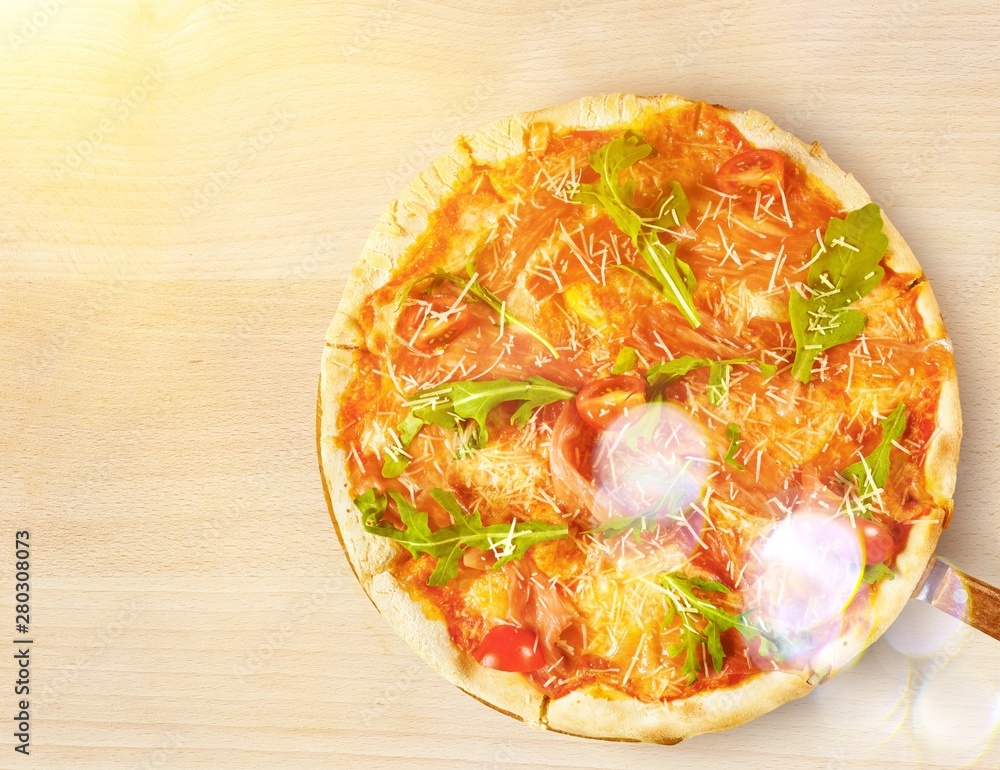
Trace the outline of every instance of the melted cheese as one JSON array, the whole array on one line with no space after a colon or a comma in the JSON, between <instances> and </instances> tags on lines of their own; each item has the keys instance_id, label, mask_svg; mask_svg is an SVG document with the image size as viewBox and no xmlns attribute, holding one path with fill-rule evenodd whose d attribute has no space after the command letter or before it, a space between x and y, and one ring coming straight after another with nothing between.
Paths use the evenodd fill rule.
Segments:
<instances>
[{"instance_id":1,"label":"melted cheese","mask_svg":"<svg viewBox=\"0 0 1000 770\"><path fill-rule=\"evenodd\" d=\"M657 575L683 568L689 559L676 548L666 547L639 551L628 541L615 541L607 554L599 549L588 558L588 567L574 583L575 604L588 619L590 631L585 652L612 662L616 681L653 698L679 694L687 678L678 673L676 663L666 653L663 643L666 606L662 590L656 583ZM676 628L680 621L676 618L667 628Z\"/></svg>"},{"instance_id":2,"label":"melted cheese","mask_svg":"<svg viewBox=\"0 0 1000 770\"><path fill-rule=\"evenodd\" d=\"M755 291L749 287L746 281L738 280L726 283L721 295L723 300L717 306L720 315L742 333L749 322L758 319L779 322L788 322L789 318L787 296L781 296L775 291ZM777 267L781 263L776 259L773 264Z\"/></svg>"},{"instance_id":3,"label":"melted cheese","mask_svg":"<svg viewBox=\"0 0 1000 770\"><path fill-rule=\"evenodd\" d=\"M492 442L481 449L469 453L452 463L452 478L462 486L475 490L483 505L498 512L510 507L522 513L528 511L539 501L546 502L541 495L546 493L550 485L548 463L544 455L536 450L532 451L532 441L516 440Z\"/></svg>"},{"instance_id":4,"label":"melted cheese","mask_svg":"<svg viewBox=\"0 0 1000 770\"><path fill-rule=\"evenodd\" d=\"M565 290L564 297L567 308L588 325L598 331L608 330L610 321L604 310L596 299L593 282L587 281L580 281L571 285Z\"/></svg>"},{"instance_id":5,"label":"melted cheese","mask_svg":"<svg viewBox=\"0 0 1000 770\"><path fill-rule=\"evenodd\" d=\"M501 570L488 570L472 581L465 594L466 609L484 618L495 620L506 620L508 612L508 582L505 573Z\"/></svg>"}]
</instances>

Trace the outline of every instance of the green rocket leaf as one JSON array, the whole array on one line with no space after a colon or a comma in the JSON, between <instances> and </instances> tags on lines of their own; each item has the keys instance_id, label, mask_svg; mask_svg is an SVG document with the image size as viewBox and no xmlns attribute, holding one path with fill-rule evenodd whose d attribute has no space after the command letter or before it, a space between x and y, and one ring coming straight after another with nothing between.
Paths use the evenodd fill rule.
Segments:
<instances>
[{"instance_id":1,"label":"green rocket leaf","mask_svg":"<svg viewBox=\"0 0 1000 770\"><path fill-rule=\"evenodd\" d=\"M879 264L888 246L888 239L883 232L883 221L878 205L871 203L846 215L845 219L831 218L822 243L813 247L812 261L807 280L807 295L793 289L789 298L789 314L796 345L796 354L791 374L805 384L810 380L813 363L819 354L835 346L852 340L859 336L866 326L867 316L847 306L868 294L883 278L885 272Z\"/></svg>"}]
</instances>

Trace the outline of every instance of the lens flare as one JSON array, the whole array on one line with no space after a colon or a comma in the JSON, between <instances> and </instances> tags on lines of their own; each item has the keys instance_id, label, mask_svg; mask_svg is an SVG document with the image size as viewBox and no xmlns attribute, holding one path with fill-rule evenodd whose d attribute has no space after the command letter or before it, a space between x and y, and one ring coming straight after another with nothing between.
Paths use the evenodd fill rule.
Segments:
<instances>
[{"instance_id":1,"label":"lens flare","mask_svg":"<svg viewBox=\"0 0 1000 770\"><path fill-rule=\"evenodd\" d=\"M710 457L709 441L702 427L677 404L656 402L648 405L639 418L623 418L599 436L593 455L592 473L604 505L624 516L647 516L662 523L674 522L691 530L695 537L700 529L700 516L691 516L692 508L702 496L710 470L717 462Z\"/></svg>"},{"instance_id":2,"label":"lens flare","mask_svg":"<svg viewBox=\"0 0 1000 770\"><path fill-rule=\"evenodd\" d=\"M884 634L884 638L893 648L906 655L917 657L929 656L948 657L958 651L967 627L959 620L922 601L909 601L900 614Z\"/></svg>"},{"instance_id":3,"label":"lens flare","mask_svg":"<svg viewBox=\"0 0 1000 770\"><path fill-rule=\"evenodd\" d=\"M941 665L930 662L921 673L923 684L913 704L913 728L921 761L955 767L971 763L985 751L995 737L1000 719L1000 701L995 684L986 680L973 661L956 658Z\"/></svg>"},{"instance_id":4,"label":"lens flare","mask_svg":"<svg viewBox=\"0 0 1000 770\"><path fill-rule=\"evenodd\" d=\"M873 747L890 739L904 724L908 707L909 660L884 643L877 642L851 664L830 680L814 690L809 697L816 706L818 717L823 724L842 729L843 714L851 713L864 728L851 737L852 755L864 755ZM867 695L863 699L858 697L858 689L863 686Z\"/></svg>"},{"instance_id":5,"label":"lens flare","mask_svg":"<svg viewBox=\"0 0 1000 770\"><path fill-rule=\"evenodd\" d=\"M839 632L838 620L858 592L864 567L864 555L861 541L850 527L824 513L818 513L805 509L788 516L757 541L752 551L757 557L748 568L748 605L767 629L779 636L793 639L833 623Z\"/></svg>"}]
</instances>

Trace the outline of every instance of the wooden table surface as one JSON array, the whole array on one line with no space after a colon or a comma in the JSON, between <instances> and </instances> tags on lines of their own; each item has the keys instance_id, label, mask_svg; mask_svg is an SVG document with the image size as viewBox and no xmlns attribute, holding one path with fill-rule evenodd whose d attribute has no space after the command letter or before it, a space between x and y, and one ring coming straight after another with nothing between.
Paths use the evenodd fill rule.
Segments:
<instances>
[{"instance_id":1,"label":"wooden table surface","mask_svg":"<svg viewBox=\"0 0 1000 770\"><path fill-rule=\"evenodd\" d=\"M322 339L348 271L382 208L458 133L510 113L604 91L673 92L739 108L756 107L806 140L819 139L837 162L857 175L913 246L934 284L957 351L966 428L954 519L938 550L965 571L1000 585L1000 530L995 500L1000 474L1000 334L995 319L1000 300L1000 15L992 3L913 0L658 2L643 0L478 3L417 0L159 0L7 0L0 28L0 642L14 639L14 532L31 532L31 755L15 754L12 654L0 657L0 768L707 768L1000 767L1000 746L992 740L1000 707L1000 645L918 604L857 665L816 693L737 730L668 747L593 742L535 731L483 706L445 683L392 634L353 580L327 517L315 456L315 393Z\"/></svg>"}]
</instances>

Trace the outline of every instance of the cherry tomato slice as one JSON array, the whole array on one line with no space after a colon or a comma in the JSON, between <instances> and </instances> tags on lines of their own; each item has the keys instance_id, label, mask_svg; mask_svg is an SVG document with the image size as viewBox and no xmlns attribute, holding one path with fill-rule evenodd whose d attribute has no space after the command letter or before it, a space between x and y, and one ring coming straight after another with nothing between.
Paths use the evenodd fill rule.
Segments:
<instances>
[{"instance_id":1,"label":"cherry tomato slice","mask_svg":"<svg viewBox=\"0 0 1000 770\"><path fill-rule=\"evenodd\" d=\"M474 654L477 661L485 667L508 672L530 672L541 668L546 662L535 633L525 628L507 625L499 625L489 630L481 641Z\"/></svg>"},{"instance_id":2,"label":"cherry tomato slice","mask_svg":"<svg viewBox=\"0 0 1000 770\"><path fill-rule=\"evenodd\" d=\"M634 375L619 375L613 377L592 382L579 391L575 399L577 409L584 421L593 428L605 431L623 416L634 417L640 415L646 404L644 380Z\"/></svg>"},{"instance_id":3,"label":"cherry tomato slice","mask_svg":"<svg viewBox=\"0 0 1000 770\"><path fill-rule=\"evenodd\" d=\"M405 308L401 316L399 326L399 334L417 350L426 351L441 347L451 342L463 332L470 322L471 314L467 306L460 305L452 311L456 298L445 295L434 295L414 302Z\"/></svg>"},{"instance_id":4,"label":"cherry tomato slice","mask_svg":"<svg viewBox=\"0 0 1000 770\"><path fill-rule=\"evenodd\" d=\"M895 545L891 535L884 526L874 520L858 520L857 525L864 540L866 557L866 564L870 565L884 562L893 555Z\"/></svg>"},{"instance_id":5,"label":"cherry tomato slice","mask_svg":"<svg viewBox=\"0 0 1000 770\"><path fill-rule=\"evenodd\" d=\"M717 184L724 193L743 195L756 195L758 190L764 195L778 195L778 188L784 186L785 166L783 155L775 151L763 149L754 149L739 153L723 164L716 173Z\"/></svg>"}]
</instances>

